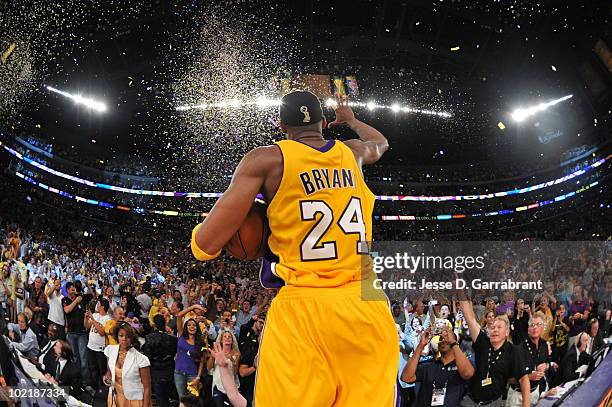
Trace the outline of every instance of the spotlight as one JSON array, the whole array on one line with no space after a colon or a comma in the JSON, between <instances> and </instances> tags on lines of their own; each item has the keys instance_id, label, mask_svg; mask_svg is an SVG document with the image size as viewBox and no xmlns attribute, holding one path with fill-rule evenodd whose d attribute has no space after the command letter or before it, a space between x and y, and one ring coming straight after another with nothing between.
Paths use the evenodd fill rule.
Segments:
<instances>
[{"instance_id":1,"label":"spotlight","mask_svg":"<svg viewBox=\"0 0 612 407\"><path fill-rule=\"evenodd\" d=\"M526 109L516 109L512 114L512 119L519 122L522 121L529 116L530 116L529 111Z\"/></svg>"},{"instance_id":2,"label":"spotlight","mask_svg":"<svg viewBox=\"0 0 612 407\"><path fill-rule=\"evenodd\" d=\"M263 97L262 97L258 99L255 103L258 107L263 109L264 108L276 106L280 105L280 100L274 99L270 99Z\"/></svg>"},{"instance_id":3,"label":"spotlight","mask_svg":"<svg viewBox=\"0 0 612 407\"><path fill-rule=\"evenodd\" d=\"M282 102L278 99L269 99L263 96L255 100L248 100L240 101L239 99L223 100L215 102L209 102L196 105L180 105L174 108L178 111L183 111L199 109L203 110L215 108L237 108L249 106L255 106L260 109L279 106ZM380 105L373 101L366 102L350 101L349 106L355 108L355 107L366 108L371 111L378 109L388 109L396 113L402 112L409 113L415 113L440 117L445 118L453 117L451 113L447 112L413 108L409 106L402 106L397 103L390 105ZM333 98L328 98L323 101L323 105L327 108L335 108L336 102Z\"/></svg>"},{"instance_id":4,"label":"spotlight","mask_svg":"<svg viewBox=\"0 0 612 407\"><path fill-rule=\"evenodd\" d=\"M50 86L46 86L46 89L52 92L59 94L68 98L72 100L76 103L84 106L90 109L98 112L102 112L106 111L106 107L103 103L95 101L90 98L86 98L80 95L74 95L64 91L62 91Z\"/></svg>"},{"instance_id":5,"label":"spotlight","mask_svg":"<svg viewBox=\"0 0 612 407\"><path fill-rule=\"evenodd\" d=\"M550 107L569 99L574 96L570 94L561 98L538 104L538 105L526 108L520 108L515 110L512 114L512 119L518 122L522 121L527 118L535 114L540 111L543 111Z\"/></svg>"}]
</instances>

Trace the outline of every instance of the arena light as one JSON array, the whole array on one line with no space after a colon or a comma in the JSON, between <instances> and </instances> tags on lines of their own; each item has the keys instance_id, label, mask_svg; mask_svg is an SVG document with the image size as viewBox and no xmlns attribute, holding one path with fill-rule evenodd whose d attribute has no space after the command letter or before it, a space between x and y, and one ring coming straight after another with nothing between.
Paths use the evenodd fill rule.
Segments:
<instances>
[{"instance_id":1,"label":"arena light","mask_svg":"<svg viewBox=\"0 0 612 407\"><path fill-rule=\"evenodd\" d=\"M80 95L74 95L64 91L55 88L50 86L46 86L46 89L52 92L59 94L72 100L77 104L82 105L92 110L99 112L104 112L108 109L103 103L96 101L91 98L87 98Z\"/></svg>"},{"instance_id":2,"label":"arena light","mask_svg":"<svg viewBox=\"0 0 612 407\"><path fill-rule=\"evenodd\" d=\"M526 119L526 118L534 115L538 112L546 110L547 108L555 105L569 99L574 96L570 94L561 98L538 104L538 105L526 108L519 108L514 111L511 116L514 121L520 122Z\"/></svg>"},{"instance_id":3,"label":"arena light","mask_svg":"<svg viewBox=\"0 0 612 407\"><path fill-rule=\"evenodd\" d=\"M527 187L484 194L466 195L430 196L392 195L375 195L376 200L391 201L443 202L450 201L463 201L484 200L502 197L512 195L517 195L529 193L538 190L548 188L581 176L593 169L597 168L612 158L612 154L609 155L579 169L562 177ZM35 167L53 175L62 178L91 187L104 189L131 194L155 196L175 197L184 198L217 198L221 196L222 192L189 192L146 190L121 187L92 181L58 171L21 154L15 150L5 145L0 140L0 145L10 154L19 159Z\"/></svg>"},{"instance_id":4,"label":"arena light","mask_svg":"<svg viewBox=\"0 0 612 407\"><path fill-rule=\"evenodd\" d=\"M255 101L255 105L256 105L260 108L264 108L275 107L280 105L280 100L278 99L272 99L264 97L260 97Z\"/></svg>"},{"instance_id":5,"label":"arena light","mask_svg":"<svg viewBox=\"0 0 612 407\"><path fill-rule=\"evenodd\" d=\"M549 200L539 201L526 205L489 212L483 212L468 214L445 214L421 216L411 215L379 215L373 216L374 220L392 221L404 221L408 220L412 221L464 219L470 217L487 217L510 214L530 210L557 203L573 197L598 185L600 181L595 181L576 190ZM111 209L137 213L143 215L149 213L167 216L196 217L207 216L208 212L181 212L174 210L161 210L141 208L132 208L70 194L70 193L50 187L26 175L16 172L15 175L22 180L40 188L52 192L69 199L73 199L79 202Z\"/></svg>"},{"instance_id":6,"label":"arena light","mask_svg":"<svg viewBox=\"0 0 612 407\"><path fill-rule=\"evenodd\" d=\"M254 106L263 110L278 106L282 103L280 99L274 99L263 97L253 100L249 100L231 99L206 102L200 104L190 105L179 105L174 108L178 111L203 110L212 109L216 108L221 109L229 108L236 109L248 106ZM349 106L355 108L366 108L371 111L378 109L384 109L393 111L395 113L403 112L404 113L412 113L435 116L444 118L448 118L452 117L452 113L448 112L414 108L407 106L402 106L397 103L390 105L382 105L378 104L374 101L370 101L366 103L355 101L349 101ZM327 108L335 108L337 102L332 98L328 98L323 101L323 105Z\"/></svg>"},{"instance_id":7,"label":"arena light","mask_svg":"<svg viewBox=\"0 0 612 407\"><path fill-rule=\"evenodd\" d=\"M570 192L566 194L558 196L553 199L539 201L526 205L518 206L513 208L509 208L496 211L472 213L473 214L449 214L420 216L414 215L375 215L373 220L394 221L410 221L433 220L449 220L484 217L488 217L511 214L535 209L554 204L582 193L600 184L599 181L595 181L575 191Z\"/></svg>"}]
</instances>

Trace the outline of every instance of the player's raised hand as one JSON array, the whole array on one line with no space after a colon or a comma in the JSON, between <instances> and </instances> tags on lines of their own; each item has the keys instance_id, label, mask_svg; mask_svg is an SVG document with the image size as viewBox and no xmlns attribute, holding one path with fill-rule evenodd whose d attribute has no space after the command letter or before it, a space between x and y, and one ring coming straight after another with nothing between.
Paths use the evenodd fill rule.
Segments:
<instances>
[{"instance_id":1,"label":"player's raised hand","mask_svg":"<svg viewBox=\"0 0 612 407\"><path fill-rule=\"evenodd\" d=\"M351 121L351 120L355 120L355 116L351 108L348 103L348 97L346 96L336 95L335 98L336 103L333 105L336 117L334 121L328 124L328 128L336 126L345 125Z\"/></svg>"}]
</instances>

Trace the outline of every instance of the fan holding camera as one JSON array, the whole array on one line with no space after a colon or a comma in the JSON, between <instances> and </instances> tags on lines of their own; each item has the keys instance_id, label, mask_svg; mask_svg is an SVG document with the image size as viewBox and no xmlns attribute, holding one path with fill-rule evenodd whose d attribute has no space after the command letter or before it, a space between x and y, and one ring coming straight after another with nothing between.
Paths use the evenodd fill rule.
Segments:
<instances>
[{"instance_id":1,"label":"fan holding camera","mask_svg":"<svg viewBox=\"0 0 612 407\"><path fill-rule=\"evenodd\" d=\"M433 363L418 364L419 360L423 351L432 339L431 329L427 329L421 334L419 342L402 373L401 379L405 382L421 382L421 387L418 396L416 405L445 406L457 406L463 397L466 383L474 374L474 369L467 358L460 349L456 338L449 325L440 325L439 330L434 328L439 337L438 348L440 355Z\"/></svg>"}]
</instances>

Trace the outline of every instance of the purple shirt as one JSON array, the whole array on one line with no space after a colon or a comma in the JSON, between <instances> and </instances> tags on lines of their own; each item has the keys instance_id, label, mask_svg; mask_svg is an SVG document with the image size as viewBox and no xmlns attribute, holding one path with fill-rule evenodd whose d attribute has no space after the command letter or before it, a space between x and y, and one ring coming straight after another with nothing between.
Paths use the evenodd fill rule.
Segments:
<instances>
[{"instance_id":1,"label":"purple shirt","mask_svg":"<svg viewBox=\"0 0 612 407\"><path fill-rule=\"evenodd\" d=\"M180 371L187 374L192 376L196 376L198 372L198 367L196 364L194 353L196 352L196 348L194 345L190 345L182 335L178 340L177 347L177 353L175 363L175 370Z\"/></svg>"},{"instance_id":2,"label":"purple shirt","mask_svg":"<svg viewBox=\"0 0 612 407\"><path fill-rule=\"evenodd\" d=\"M505 314L508 309L512 311L513 310L515 305L514 301L510 301L503 304L498 305L496 311L498 315L502 315Z\"/></svg>"},{"instance_id":3,"label":"purple shirt","mask_svg":"<svg viewBox=\"0 0 612 407\"><path fill-rule=\"evenodd\" d=\"M569 310L569 315L572 316L576 313L584 314L585 310L590 310L590 306L584 299L579 302L574 302L570 305ZM574 319L573 321L573 325L570 330L569 335L570 337L578 334L579 333L584 331L586 327L586 320Z\"/></svg>"}]
</instances>

